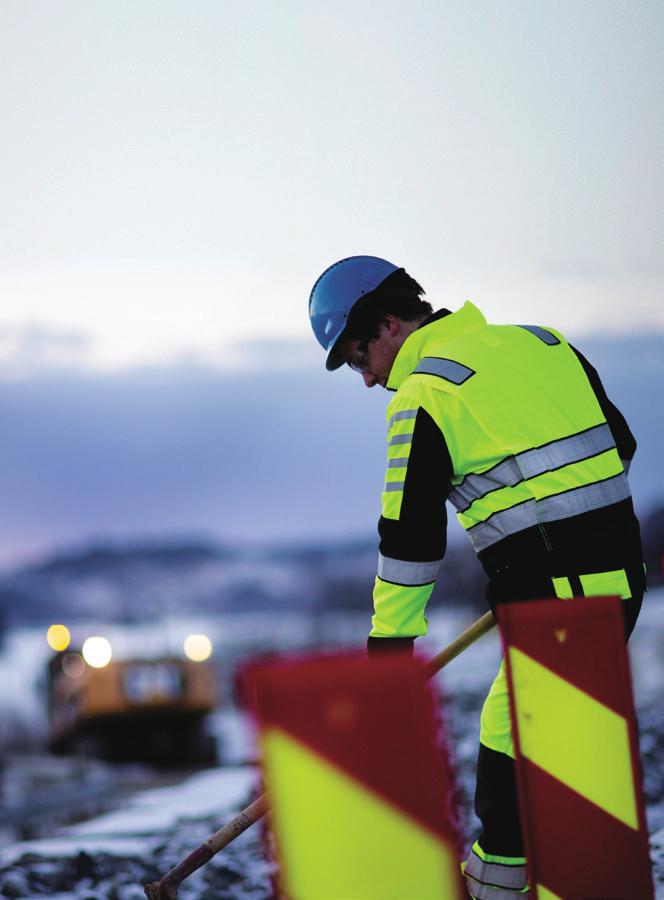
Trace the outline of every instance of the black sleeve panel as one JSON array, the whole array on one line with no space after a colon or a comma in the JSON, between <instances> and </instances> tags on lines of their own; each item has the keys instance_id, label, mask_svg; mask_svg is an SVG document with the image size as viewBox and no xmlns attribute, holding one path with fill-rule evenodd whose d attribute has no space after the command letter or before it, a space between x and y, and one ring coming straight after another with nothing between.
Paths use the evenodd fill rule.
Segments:
<instances>
[{"instance_id":1,"label":"black sleeve panel","mask_svg":"<svg viewBox=\"0 0 664 900\"><path fill-rule=\"evenodd\" d=\"M452 464L445 438L433 419L426 410L420 407L417 413L406 474L400 516L398 520L381 517L378 528L380 537L380 551L383 556L401 560L422 562L442 559L445 553L447 520L445 502L451 490Z\"/></svg>"},{"instance_id":2,"label":"black sleeve panel","mask_svg":"<svg viewBox=\"0 0 664 900\"><path fill-rule=\"evenodd\" d=\"M630 460L634 457L637 444L622 413L609 399L596 370L576 348L570 345L580 362L588 378L613 435L619 455L622 460Z\"/></svg>"}]
</instances>

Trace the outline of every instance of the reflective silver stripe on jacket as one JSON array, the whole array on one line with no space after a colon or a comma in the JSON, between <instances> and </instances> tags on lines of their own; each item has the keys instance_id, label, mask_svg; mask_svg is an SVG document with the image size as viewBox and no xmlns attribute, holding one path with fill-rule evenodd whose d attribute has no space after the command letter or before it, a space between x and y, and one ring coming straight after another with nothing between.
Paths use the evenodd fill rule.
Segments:
<instances>
[{"instance_id":1,"label":"reflective silver stripe on jacket","mask_svg":"<svg viewBox=\"0 0 664 900\"><path fill-rule=\"evenodd\" d=\"M414 369L413 374L426 374L436 376L458 385L462 384L473 375L476 374L474 370L460 363L448 359L433 357L424 357L418 363L417 367Z\"/></svg>"},{"instance_id":2,"label":"reflective silver stripe on jacket","mask_svg":"<svg viewBox=\"0 0 664 900\"><path fill-rule=\"evenodd\" d=\"M561 343L559 339L551 332L539 326L527 325L520 325L520 327L528 331L537 337L546 344L551 346L556 345Z\"/></svg>"},{"instance_id":3,"label":"reflective silver stripe on jacket","mask_svg":"<svg viewBox=\"0 0 664 900\"><path fill-rule=\"evenodd\" d=\"M467 876L468 889L475 900L529 900L531 895L529 891L523 891L497 888L482 884L471 877Z\"/></svg>"},{"instance_id":4,"label":"reflective silver stripe on jacket","mask_svg":"<svg viewBox=\"0 0 664 900\"><path fill-rule=\"evenodd\" d=\"M418 409L412 409L408 410L402 410L395 413L390 419L388 425L388 431L390 430L393 424L397 421L412 419L416 418Z\"/></svg>"},{"instance_id":5,"label":"reflective silver stripe on jacket","mask_svg":"<svg viewBox=\"0 0 664 900\"><path fill-rule=\"evenodd\" d=\"M418 586L431 583L436 580L442 559L429 562L419 562L405 561L386 557L379 553L377 573L381 580L408 586Z\"/></svg>"},{"instance_id":6,"label":"reflective silver stripe on jacket","mask_svg":"<svg viewBox=\"0 0 664 900\"><path fill-rule=\"evenodd\" d=\"M402 481L400 482L386 482L384 488L384 492L389 492L402 491L406 482Z\"/></svg>"},{"instance_id":7,"label":"reflective silver stripe on jacket","mask_svg":"<svg viewBox=\"0 0 664 900\"><path fill-rule=\"evenodd\" d=\"M605 423L581 432L520 453L505 459L484 473L468 475L451 493L449 499L459 512L464 512L475 501L502 487L512 487L525 480L579 461L592 457L616 446L609 425Z\"/></svg>"},{"instance_id":8,"label":"reflective silver stripe on jacket","mask_svg":"<svg viewBox=\"0 0 664 900\"><path fill-rule=\"evenodd\" d=\"M527 872L525 864L505 864L485 862L471 849L464 872L465 877L471 877L485 885L502 888L522 890L527 883Z\"/></svg>"},{"instance_id":9,"label":"reflective silver stripe on jacket","mask_svg":"<svg viewBox=\"0 0 664 900\"><path fill-rule=\"evenodd\" d=\"M407 466L409 458L407 457L400 458L392 458L388 460L388 468L402 468Z\"/></svg>"},{"instance_id":10,"label":"reflective silver stripe on jacket","mask_svg":"<svg viewBox=\"0 0 664 900\"><path fill-rule=\"evenodd\" d=\"M629 474L630 464L631 466L631 460L621 460L622 463L626 474Z\"/></svg>"},{"instance_id":11,"label":"reflective silver stripe on jacket","mask_svg":"<svg viewBox=\"0 0 664 900\"><path fill-rule=\"evenodd\" d=\"M541 523L556 521L614 504L630 497L630 489L625 473L621 472L617 475L605 480L577 488L539 500L532 499L493 514L484 521L468 528L468 534L476 553L512 534Z\"/></svg>"},{"instance_id":12,"label":"reflective silver stripe on jacket","mask_svg":"<svg viewBox=\"0 0 664 900\"><path fill-rule=\"evenodd\" d=\"M413 433L403 434L394 435L389 441L389 445L394 445L412 443Z\"/></svg>"}]
</instances>

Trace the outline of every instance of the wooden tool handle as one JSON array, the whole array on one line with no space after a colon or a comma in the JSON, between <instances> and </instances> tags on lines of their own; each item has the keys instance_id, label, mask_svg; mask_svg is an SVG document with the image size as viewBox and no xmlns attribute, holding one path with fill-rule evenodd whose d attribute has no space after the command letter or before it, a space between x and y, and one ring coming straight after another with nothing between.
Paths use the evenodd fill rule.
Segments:
<instances>
[{"instance_id":1,"label":"wooden tool handle","mask_svg":"<svg viewBox=\"0 0 664 900\"><path fill-rule=\"evenodd\" d=\"M264 793L251 804L189 854L166 874L160 881L145 885L144 890L148 900L176 900L178 887L181 882L206 863L223 848L262 817L269 809L268 794Z\"/></svg>"},{"instance_id":2,"label":"wooden tool handle","mask_svg":"<svg viewBox=\"0 0 664 900\"><path fill-rule=\"evenodd\" d=\"M466 629L449 645L425 664L425 672L427 677L431 677L443 668L451 661L478 639L492 629L496 623L493 613L489 610Z\"/></svg>"},{"instance_id":3,"label":"wooden tool handle","mask_svg":"<svg viewBox=\"0 0 664 900\"><path fill-rule=\"evenodd\" d=\"M204 843L214 855L261 818L269 810L269 801L268 794L264 793L234 818L216 832Z\"/></svg>"}]
</instances>

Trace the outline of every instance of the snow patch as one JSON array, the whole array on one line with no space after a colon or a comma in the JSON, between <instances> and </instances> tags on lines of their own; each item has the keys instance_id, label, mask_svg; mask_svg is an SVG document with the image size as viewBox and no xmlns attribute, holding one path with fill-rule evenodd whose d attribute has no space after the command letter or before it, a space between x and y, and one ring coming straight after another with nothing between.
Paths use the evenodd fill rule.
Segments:
<instances>
[{"instance_id":1,"label":"snow patch","mask_svg":"<svg viewBox=\"0 0 664 900\"><path fill-rule=\"evenodd\" d=\"M132 796L125 808L104 814L84 823L60 829L54 838L16 843L0 850L0 864L9 865L25 854L53 857L74 855L83 852L93 855L99 853L132 857L141 856L151 851L163 833L173 829L180 820L205 818L211 816L222 818L248 802L257 781L256 771L248 768L218 768L198 773L178 785L144 791Z\"/></svg>"}]
</instances>

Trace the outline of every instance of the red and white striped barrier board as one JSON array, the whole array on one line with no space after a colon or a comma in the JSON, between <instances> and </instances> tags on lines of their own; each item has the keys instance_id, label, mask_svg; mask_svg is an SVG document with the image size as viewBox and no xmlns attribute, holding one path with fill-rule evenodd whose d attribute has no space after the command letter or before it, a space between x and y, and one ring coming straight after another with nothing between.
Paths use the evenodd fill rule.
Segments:
<instances>
[{"instance_id":1,"label":"red and white striped barrier board","mask_svg":"<svg viewBox=\"0 0 664 900\"><path fill-rule=\"evenodd\" d=\"M498 618L504 645L515 741L517 777L531 891L540 900L647 900L654 897L642 791L636 721L619 598L615 597L591 597L568 601L541 601L500 606Z\"/></svg>"}]
</instances>

